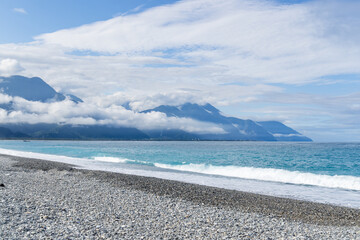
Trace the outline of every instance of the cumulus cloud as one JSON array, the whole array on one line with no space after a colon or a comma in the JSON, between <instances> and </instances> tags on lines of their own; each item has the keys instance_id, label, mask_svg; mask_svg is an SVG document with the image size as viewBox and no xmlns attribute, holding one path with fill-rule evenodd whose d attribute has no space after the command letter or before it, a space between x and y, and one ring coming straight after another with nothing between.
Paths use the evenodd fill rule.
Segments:
<instances>
[{"instance_id":1,"label":"cumulus cloud","mask_svg":"<svg viewBox=\"0 0 360 240\"><path fill-rule=\"evenodd\" d=\"M16 59L12 59L8 58L0 61L0 74L5 76L15 74L20 72L24 70L20 64Z\"/></svg>"},{"instance_id":2,"label":"cumulus cloud","mask_svg":"<svg viewBox=\"0 0 360 240\"><path fill-rule=\"evenodd\" d=\"M11 102L12 98L13 97L7 96L9 95L1 94L0 92L0 104L7 104Z\"/></svg>"}]
</instances>

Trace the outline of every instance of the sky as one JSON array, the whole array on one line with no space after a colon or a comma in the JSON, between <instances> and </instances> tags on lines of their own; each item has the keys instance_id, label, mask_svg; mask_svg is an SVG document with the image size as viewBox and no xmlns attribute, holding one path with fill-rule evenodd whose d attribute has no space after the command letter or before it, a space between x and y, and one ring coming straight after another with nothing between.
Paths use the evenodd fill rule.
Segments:
<instances>
[{"instance_id":1,"label":"sky","mask_svg":"<svg viewBox=\"0 0 360 240\"><path fill-rule=\"evenodd\" d=\"M90 103L105 106L119 105L128 100L137 111L163 104L181 104L187 102L210 103L220 109L223 113L245 119L262 120L279 120L316 141L360 141L360 14L360 1L352 0L281 1L271 0L194 0L168 1L162 0L134 1L104 0L100 1L84 0L71 1L67 0L0 0L0 76L18 74L30 77L39 76L59 91L76 95Z\"/></svg>"}]
</instances>

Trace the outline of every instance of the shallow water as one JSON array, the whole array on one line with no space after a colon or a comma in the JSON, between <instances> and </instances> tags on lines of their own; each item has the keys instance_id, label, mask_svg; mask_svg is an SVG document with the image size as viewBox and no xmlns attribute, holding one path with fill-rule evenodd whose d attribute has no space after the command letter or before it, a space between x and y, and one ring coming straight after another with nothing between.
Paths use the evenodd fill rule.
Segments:
<instances>
[{"instance_id":1,"label":"shallow water","mask_svg":"<svg viewBox=\"0 0 360 240\"><path fill-rule=\"evenodd\" d=\"M226 141L198 142L113 141L33 141L29 142L17 141L0 141L0 153L53 160L76 164L84 168L158 177L225 188L286 197L360 208L360 143L293 143L271 142L230 142ZM14 150L22 152L8 151Z\"/></svg>"}]
</instances>

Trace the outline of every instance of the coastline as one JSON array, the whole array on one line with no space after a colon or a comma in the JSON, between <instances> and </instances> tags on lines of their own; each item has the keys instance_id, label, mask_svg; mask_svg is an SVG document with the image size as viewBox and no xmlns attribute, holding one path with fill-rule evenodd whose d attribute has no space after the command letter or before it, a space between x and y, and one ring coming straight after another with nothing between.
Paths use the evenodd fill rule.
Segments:
<instances>
[{"instance_id":1,"label":"coastline","mask_svg":"<svg viewBox=\"0 0 360 240\"><path fill-rule=\"evenodd\" d=\"M65 202L79 198L80 209L87 208L88 199L83 199L81 192L85 186L89 192L89 199L96 195L103 203L92 203L98 214L109 220L113 225L104 228L107 236L112 238L115 230L105 230L118 227L121 220L127 223L129 219L122 218L116 221L105 212L122 215L125 208L137 212L143 221L145 216L148 221L141 225L150 227L144 230L148 236L170 238L177 236L189 237L194 236L207 236L206 228L213 233L214 239L220 236L237 237L235 236L262 238L266 236L279 237L289 236L293 234L298 237L303 235L326 239L327 234L331 236L346 236L353 239L360 236L360 210L324 204L262 195L161 179L116 173L76 169L72 166L67 164L49 161L0 155L1 175L0 183L4 183L5 188L0 189L0 194L9 199L2 199L2 214L6 219L1 219L1 231L4 236L25 236L14 229L14 213L5 209L12 202L18 211L16 216L22 218L28 212L26 201L33 201L33 198L39 198L37 202L48 202L47 210L56 209L59 197ZM70 217L91 218L91 214L86 211L81 213L72 208L73 205L62 208L68 213L73 212ZM150 229L152 225L161 220L169 223L169 231ZM57 224L56 210L51 217L51 224L45 229ZM130 236L136 238L131 232L119 230L123 237ZM34 195L39 189L46 197ZM32 206L35 214L37 209L42 212L44 209ZM60 191L61 184L66 184L65 191ZM221 235L216 235L215 231L223 229ZM151 209L155 203L157 215ZM125 205L119 206L119 201L126 201ZM172 208L177 213L167 214ZM191 220L194 225L183 225ZM177 217L190 214L188 218ZM235 222L242 223L235 228ZM187 232L183 232L182 227L187 228ZM45 234L36 232L34 236L42 236L37 234ZM141 195L140 199L133 195ZM199 216L203 217L200 224ZM104 207L108 210L100 211ZM88 229L89 233L95 229ZM23 191L17 193L16 189ZM44 224L49 222L46 218ZM102 224L98 220L94 222ZM247 225L247 221L252 222Z\"/></svg>"}]
</instances>

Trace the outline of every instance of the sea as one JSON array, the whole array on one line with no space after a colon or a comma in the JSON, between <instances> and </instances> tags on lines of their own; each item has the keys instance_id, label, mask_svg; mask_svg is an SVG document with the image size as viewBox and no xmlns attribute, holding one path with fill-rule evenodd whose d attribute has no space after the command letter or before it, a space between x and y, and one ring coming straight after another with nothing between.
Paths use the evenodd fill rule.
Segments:
<instances>
[{"instance_id":1,"label":"sea","mask_svg":"<svg viewBox=\"0 0 360 240\"><path fill-rule=\"evenodd\" d=\"M99 170L152 177L179 181L222 188L275 196L330 204L360 209L360 143L332 143L268 142L216 141L29 141L1 140L0 145L0 154L4 154L73 164L83 169Z\"/></svg>"}]
</instances>

